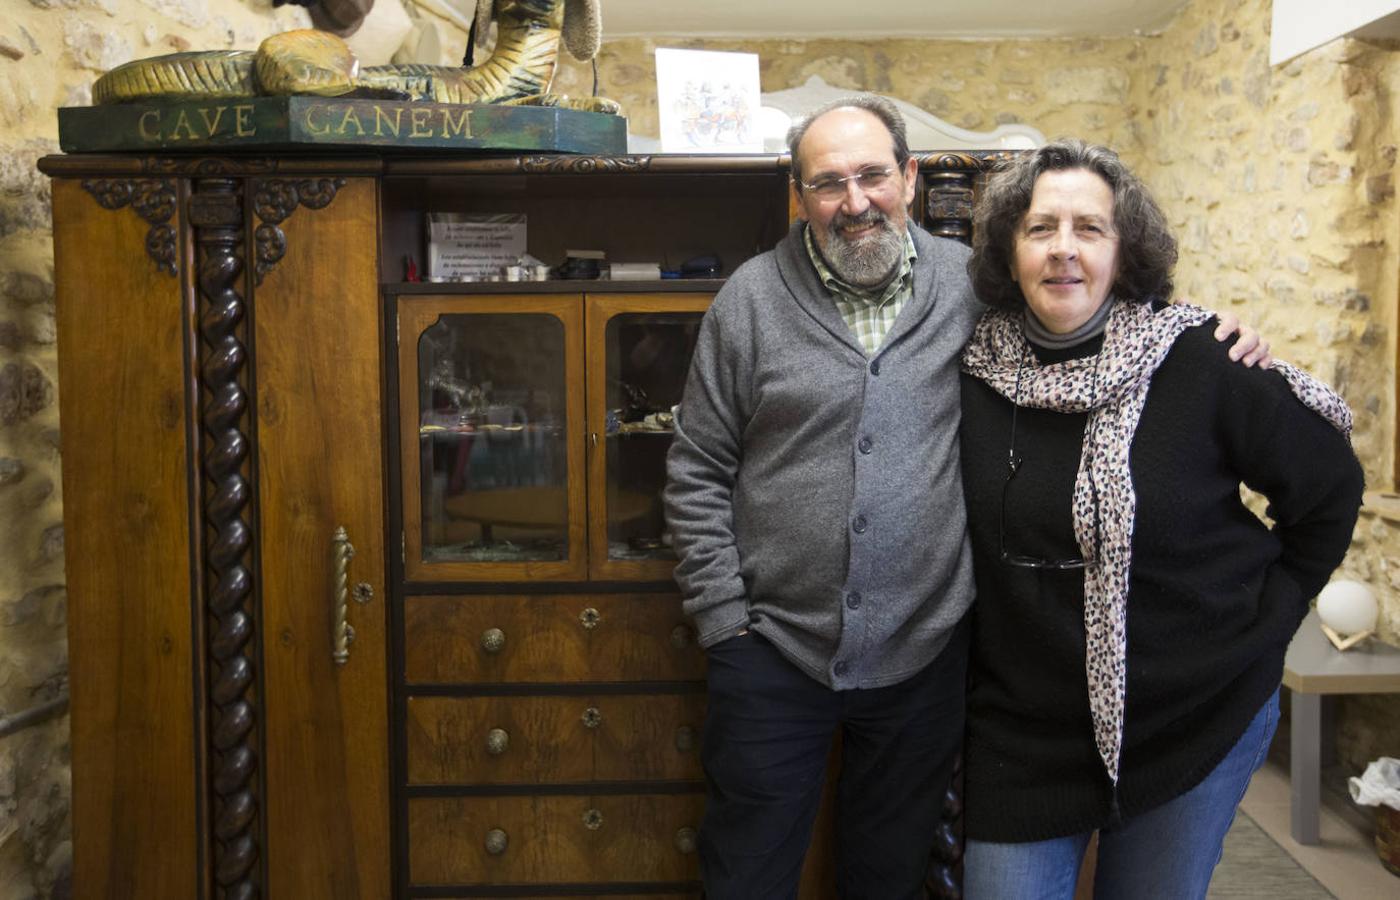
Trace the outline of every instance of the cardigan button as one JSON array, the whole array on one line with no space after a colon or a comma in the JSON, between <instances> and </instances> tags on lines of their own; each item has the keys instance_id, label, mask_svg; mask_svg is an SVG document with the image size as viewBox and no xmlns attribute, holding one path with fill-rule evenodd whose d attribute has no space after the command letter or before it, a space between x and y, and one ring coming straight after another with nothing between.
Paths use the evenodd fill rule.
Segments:
<instances>
[{"instance_id":1,"label":"cardigan button","mask_svg":"<svg viewBox=\"0 0 1400 900\"><path fill-rule=\"evenodd\" d=\"M868 436L862 436L858 442L857 446L859 451L863 454L869 454L873 447L873 440Z\"/></svg>"},{"instance_id":2,"label":"cardigan button","mask_svg":"<svg viewBox=\"0 0 1400 900\"><path fill-rule=\"evenodd\" d=\"M866 518L862 515L858 515L853 518L852 525L853 531L858 534L863 534L867 530L868 522Z\"/></svg>"},{"instance_id":3,"label":"cardigan button","mask_svg":"<svg viewBox=\"0 0 1400 900\"><path fill-rule=\"evenodd\" d=\"M880 364L879 360L873 360L868 367L872 375L878 376L880 373Z\"/></svg>"},{"instance_id":4,"label":"cardigan button","mask_svg":"<svg viewBox=\"0 0 1400 900\"><path fill-rule=\"evenodd\" d=\"M852 610L856 610L860 608L862 601L862 595L858 591L853 591L847 594L846 603L847 607Z\"/></svg>"},{"instance_id":5,"label":"cardigan button","mask_svg":"<svg viewBox=\"0 0 1400 900\"><path fill-rule=\"evenodd\" d=\"M834 674L839 677L845 676L849 670L849 663L843 660L836 663L834 667Z\"/></svg>"}]
</instances>

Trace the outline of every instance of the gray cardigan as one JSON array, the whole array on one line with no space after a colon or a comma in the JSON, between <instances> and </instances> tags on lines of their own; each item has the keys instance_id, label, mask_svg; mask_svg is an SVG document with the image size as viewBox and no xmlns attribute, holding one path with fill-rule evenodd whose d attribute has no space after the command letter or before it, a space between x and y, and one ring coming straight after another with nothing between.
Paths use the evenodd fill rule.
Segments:
<instances>
[{"instance_id":1,"label":"gray cardigan","mask_svg":"<svg viewBox=\"0 0 1400 900\"><path fill-rule=\"evenodd\" d=\"M800 221L776 248L743 264L726 283L703 320L668 459L667 519L680 560L675 575L704 647L749 628L761 634L813 678L835 689L880 687L907 679L935 659L973 598L973 588L959 460L959 354L980 312L965 272L967 248L911 228L917 250L912 293L877 354L868 358L819 280L803 246Z\"/></svg>"}]
</instances>

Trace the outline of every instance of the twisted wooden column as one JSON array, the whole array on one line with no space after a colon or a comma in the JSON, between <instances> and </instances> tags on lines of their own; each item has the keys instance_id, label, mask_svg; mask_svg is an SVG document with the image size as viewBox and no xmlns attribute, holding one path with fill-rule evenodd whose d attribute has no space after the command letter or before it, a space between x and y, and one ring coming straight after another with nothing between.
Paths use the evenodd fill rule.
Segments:
<instances>
[{"instance_id":1,"label":"twisted wooden column","mask_svg":"<svg viewBox=\"0 0 1400 900\"><path fill-rule=\"evenodd\" d=\"M254 578L249 557L253 539L249 513L251 490L244 472L250 445L244 430L248 403L246 388L245 303L239 292L243 270L243 223L241 182L233 178L206 178L196 181L189 216L197 237L200 313L202 406L205 539L205 585L209 618L209 638L215 897L221 900L253 900L261 895L258 866L261 810L257 772L253 599Z\"/></svg>"},{"instance_id":2,"label":"twisted wooden column","mask_svg":"<svg viewBox=\"0 0 1400 900\"><path fill-rule=\"evenodd\" d=\"M945 796L926 884L926 895L933 900L961 900L962 894L960 865L964 849L962 831L962 759L960 754L955 761L953 777Z\"/></svg>"}]
</instances>

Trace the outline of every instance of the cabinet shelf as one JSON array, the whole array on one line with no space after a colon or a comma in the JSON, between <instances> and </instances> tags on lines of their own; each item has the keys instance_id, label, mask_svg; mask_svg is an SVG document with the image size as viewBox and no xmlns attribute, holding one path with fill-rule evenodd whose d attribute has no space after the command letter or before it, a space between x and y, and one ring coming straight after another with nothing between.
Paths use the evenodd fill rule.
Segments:
<instances>
[{"instance_id":1,"label":"cabinet shelf","mask_svg":"<svg viewBox=\"0 0 1400 900\"><path fill-rule=\"evenodd\" d=\"M512 424L508 425L486 423L475 425L419 425L419 433L422 438L436 435L457 436L487 435L504 436L514 434L551 435L560 433L561 428L556 425Z\"/></svg>"},{"instance_id":2,"label":"cabinet shelf","mask_svg":"<svg viewBox=\"0 0 1400 900\"><path fill-rule=\"evenodd\" d=\"M386 293L400 295L492 295L515 294L565 294L574 295L582 293L637 294L674 293L715 293L724 283L724 279L698 279L622 280L592 279L553 279L545 281L496 282L392 282L381 285Z\"/></svg>"}]
</instances>

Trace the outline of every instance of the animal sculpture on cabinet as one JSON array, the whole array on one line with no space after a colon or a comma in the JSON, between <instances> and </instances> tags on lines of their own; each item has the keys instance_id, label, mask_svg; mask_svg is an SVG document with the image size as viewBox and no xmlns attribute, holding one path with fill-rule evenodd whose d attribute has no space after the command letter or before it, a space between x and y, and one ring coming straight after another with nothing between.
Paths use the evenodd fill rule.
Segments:
<instances>
[{"instance_id":1,"label":"animal sculpture on cabinet","mask_svg":"<svg viewBox=\"0 0 1400 900\"><path fill-rule=\"evenodd\" d=\"M256 51L191 51L137 60L116 67L99 78L93 88L94 103L105 104L154 99L193 100L303 94L326 96L362 95L457 104L501 104L561 107L611 114L621 113L617 102L601 97L572 98L547 92L555 71L561 40L578 59L590 59L598 52L600 0L481 0L478 6L497 22L497 39L491 55L477 65L456 67L412 63L362 67L346 42L331 32L307 29L284 32L265 39ZM483 35L488 24L478 14L476 32Z\"/></svg>"}]
</instances>

